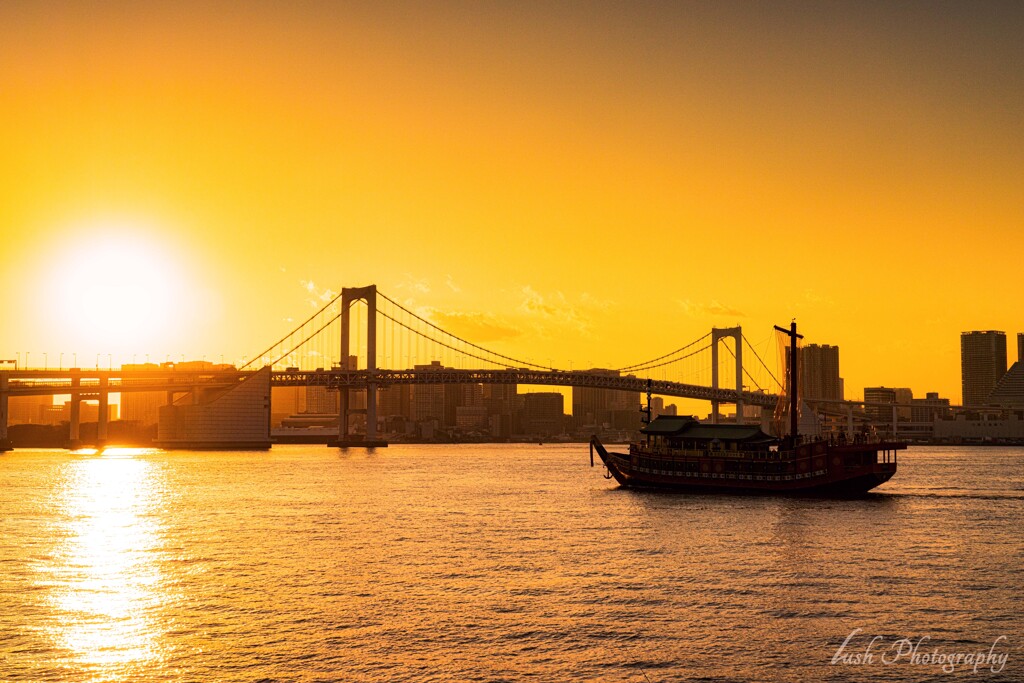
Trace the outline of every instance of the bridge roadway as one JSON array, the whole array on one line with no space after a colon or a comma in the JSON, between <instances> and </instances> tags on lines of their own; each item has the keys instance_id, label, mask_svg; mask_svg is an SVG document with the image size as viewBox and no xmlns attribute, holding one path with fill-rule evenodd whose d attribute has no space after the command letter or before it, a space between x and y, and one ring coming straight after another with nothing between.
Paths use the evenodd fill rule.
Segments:
<instances>
[{"instance_id":1,"label":"bridge roadway","mask_svg":"<svg viewBox=\"0 0 1024 683\"><path fill-rule=\"evenodd\" d=\"M375 370L372 379L379 387L400 384L512 384L600 388L644 393L648 390L657 395L733 403L739 398L744 404L771 407L776 405L778 397L772 394L734 390L668 381L576 371L547 371L524 369L469 370L460 369L437 370ZM81 394L172 391L176 393L230 386L251 375L255 371L208 371L148 370L83 370L77 371L13 371L5 373L8 378L6 393L10 396ZM271 376L272 386L321 386L331 389L364 389L371 380L371 373L365 370L352 371L333 369L309 371L274 371Z\"/></svg>"},{"instance_id":2,"label":"bridge roadway","mask_svg":"<svg viewBox=\"0 0 1024 683\"><path fill-rule=\"evenodd\" d=\"M9 396L54 395L79 393L81 398L95 398L98 393L155 392L187 393L199 388L204 390L233 386L255 372L234 370L208 371L163 369L122 371L84 369L79 371L39 370L0 371L8 380L0 393ZM464 370L459 368L438 370L376 370L373 377L379 388L395 384L513 384L602 388L644 393L648 388L648 379L577 371L547 371L523 369ZM272 386L322 386L332 389L363 389L369 382L370 372L333 369L308 371L274 371L271 375ZM660 380L650 380L650 391L656 395L731 403L737 402L736 390ZM889 409L914 407L910 404L877 403L860 401L812 399L808 402L818 410L829 414L846 415L852 408L881 407ZM774 408L779 398L775 394L743 391L740 398L744 404ZM950 406L963 409L996 410L993 406Z\"/></svg>"},{"instance_id":3,"label":"bridge roadway","mask_svg":"<svg viewBox=\"0 0 1024 683\"><path fill-rule=\"evenodd\" d=\"M510 384L600 388L644 393L648 390L657 395L734 403L738 398L747 405L774 407L779 399L776 395L745 391L738 396L734 389L716 388L659 380L574 371L548 371L524 369L476 370L445 369L441 370L378 370L373 373L373 381L380 387L398 384ZM273 372L272 386L322 386L332 389L348 388L355 389L364 388L370 381L371 374L367 371L324 370L320 371L295 371Z\"/></svg>"}]
</instances>

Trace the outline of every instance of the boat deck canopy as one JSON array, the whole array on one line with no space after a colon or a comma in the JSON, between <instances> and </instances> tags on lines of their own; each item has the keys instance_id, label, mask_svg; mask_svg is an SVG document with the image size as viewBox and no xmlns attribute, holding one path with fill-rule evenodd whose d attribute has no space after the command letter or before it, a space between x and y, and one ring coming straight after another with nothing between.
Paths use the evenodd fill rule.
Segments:
<instances>
[{"instance_id":1,"label":"boat deck canopy","mask_svg":"<svg viewBox=\"0 0 1024 683\"><path fill-rule=\"evenodd\" d=\"M758 425L717 424L705 424L689 416L672 416L664 415L658 417L641 430L643 434L695 441L743 442L747 444L774 443L777 439L763 432Z\"/></svg>"}]
</instances>

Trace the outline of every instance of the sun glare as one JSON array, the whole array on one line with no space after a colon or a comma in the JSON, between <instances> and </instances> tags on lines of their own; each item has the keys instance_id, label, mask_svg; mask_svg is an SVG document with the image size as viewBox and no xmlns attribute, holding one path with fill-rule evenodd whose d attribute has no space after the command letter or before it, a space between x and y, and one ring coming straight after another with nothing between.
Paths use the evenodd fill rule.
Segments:
<instances>
[{"instance_id":1,"label":"sun glare","mask_svg":"<svg viewBox=\"0 0 1024 683\"><path fill-rule=\"evenodd\" d=\"M179 292L182 279L171 261L158 244L132 234L105 234L101 236L91 235L68 251L56 264L53 279L55 284L50 311L59 317L58 323L69 347L114 353L152 348L166 335L181 309Z\"/></svg>"}]
</instances>

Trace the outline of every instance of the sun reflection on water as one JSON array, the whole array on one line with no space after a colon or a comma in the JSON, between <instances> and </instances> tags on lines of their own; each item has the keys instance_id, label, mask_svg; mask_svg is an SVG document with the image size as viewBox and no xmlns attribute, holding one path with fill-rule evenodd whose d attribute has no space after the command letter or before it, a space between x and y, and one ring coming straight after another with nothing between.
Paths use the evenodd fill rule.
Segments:
<instances>
[{"instance_id":1,"label":"sun reflection on water","mask_svg":"<svg viewBox=\"0 0 1024 683\"><path fill-rule=\"evenodd\" d=\"M49 592L54 623L47 629L54 644L66 653L71 667L87 669L106 680L125 679L160 657L161 624L157 614L164 600L158 559L160 546L156 513L160 506L157 465L132 456L139 454L129 449L112 449L99 457L79 459L69 464L68 476L61 490L58 544L42 581Z\"/></svg>"}]
</instances>

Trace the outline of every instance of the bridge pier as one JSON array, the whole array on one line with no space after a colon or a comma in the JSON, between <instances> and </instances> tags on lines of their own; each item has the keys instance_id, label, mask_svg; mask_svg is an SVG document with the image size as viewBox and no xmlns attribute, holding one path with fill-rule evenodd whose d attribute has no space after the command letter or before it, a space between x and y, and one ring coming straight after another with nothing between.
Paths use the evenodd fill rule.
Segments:
<instances>
[{"instance_id":1,"label":"bridge pier","mask_svg":"<svg viewBox=\"0 0 1024 683\"><path fill-rule=\"evenodd\" d=\"M76 368L72 370L71 381L72 390L71 395L69 425L69 449L74 450L80 447L81 443L80 432L80 404L81 398L79 388L81 384L80 370Z\"/></svg>"},{"instance_id":2,"label":"bridge pier","mask_svg":"<svg viewBox=\"0 0 1024 683\"><path fill-rule=\"evenodd\" d=\"M102 448L106 443L108 435L109 407L109 394L108 390L109 382L109 377L102 377L100 380L98 409L97 432L97 439L96 448Z\"/></svg>"},{"instance_id":3,"label":"bridge pier","mask_svg":"<svg viewBox=\"0 0 1024 683\"><path fill-rule=\"evenodd\" d=\"M9 398L7 393L8 387L8 378L7 373L0 373L0 451L10 450L11 446L8 437Z\"/></svg>"}]
</instances>

